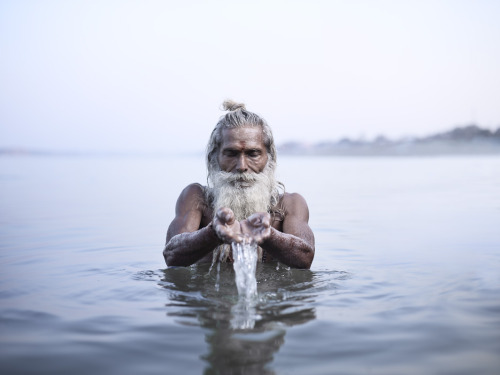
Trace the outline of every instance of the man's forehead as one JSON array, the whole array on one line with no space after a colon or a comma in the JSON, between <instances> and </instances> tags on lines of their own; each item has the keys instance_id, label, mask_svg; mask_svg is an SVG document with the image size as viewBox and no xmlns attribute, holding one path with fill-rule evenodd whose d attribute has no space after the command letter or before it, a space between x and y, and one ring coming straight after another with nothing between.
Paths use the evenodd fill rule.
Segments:
<instances>
[{"instance_id":1,"label":"man's forehead","mask_svg":"<svg viewBox=\"0 0 500 375\"><path fill-rule=\"evenodd\" d=\"M230 128L223 129L222 134L222 147L238 147L265 148L264 139L262 128L256 127L244 126L246 127Z\"/></svg>"}]
</instances>

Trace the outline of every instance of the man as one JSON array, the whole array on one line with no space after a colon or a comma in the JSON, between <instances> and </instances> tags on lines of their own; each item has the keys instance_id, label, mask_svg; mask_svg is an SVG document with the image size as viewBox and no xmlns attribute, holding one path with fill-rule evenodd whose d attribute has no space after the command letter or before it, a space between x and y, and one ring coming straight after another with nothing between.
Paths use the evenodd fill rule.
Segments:
<instances>
[{"instance_id":1,"label":"man","mask_svg":"<svg viewBox=\"0 0 500 375\"><path fill-rule=\"evenodd\" d=\"M163 253L167 266L187 266L197 262L217 260L222 261L232 261L231 242L254 242L258 245L259 261L266 262L274 260L295 268L310 268L315 252L313 233L308 224L309 214L307 205L303 197L295 193L280 193L278 189L284 186L275 180L276 150L271 130L264 119L246 109L244 105L227 100L222 106L229 112L221 118L212 132L207 149L208 186L204 187L199 184L191 184L183 190L176 204L176 216L168 228L165 248Z\"/></svg>"}]
</instances>

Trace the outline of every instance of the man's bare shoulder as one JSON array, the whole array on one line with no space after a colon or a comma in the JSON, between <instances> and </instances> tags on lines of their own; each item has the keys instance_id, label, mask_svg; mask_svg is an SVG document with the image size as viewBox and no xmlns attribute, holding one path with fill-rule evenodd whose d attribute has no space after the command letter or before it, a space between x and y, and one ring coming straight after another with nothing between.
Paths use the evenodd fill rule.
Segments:
<instances>
[{"instance_id":1,"label":"man's bare shoulder","mask_svg":"<svg viewBox=\"0 0 500 375\"><path fill-rule=\"evenodd\" d=\"M285 213L285 217L296 216L301 217L307 221L309 217L309 211L307 203L305 199L301 194L297 193L287 193L285 192L282 197L282 206Z\"/></svg>"},{"instance_id":2,"label":"man's bare shoulder","mask_svg":"<svg viewBox=\"0 0 500 375\"><path fill-rule=\"evenodd\" d=\"M184 188L181 194L182 195L190 196L194 195L203 196L205 191L205 187L198 183L191 183Z\"/></svg>"},{"instance_id":3,"label":"man's bare shoulder","mask_svg":"<svg viewBox=\"0 0 500 375\"><path fill-rule=\"evenodd\" d=\"M282 203L285 208L292 206L298 205L303 206L304 204L307 208L307 204L305 199L301 194L297 193L291 193L285 192L282 196Z\"/></svg>"},{"instance_id":4,"label":"man's bare shoulder","mask_svg":"<svg viewBox=\"0 0 500 375\"><path fill-rule=\"evenodd\" d=\"M191 183L183 189L179 197L178 201L178 205L186 206L195 207L199 209L203 209L205 205L205 187L198 183Z\"/></svg>"}]
</instances>

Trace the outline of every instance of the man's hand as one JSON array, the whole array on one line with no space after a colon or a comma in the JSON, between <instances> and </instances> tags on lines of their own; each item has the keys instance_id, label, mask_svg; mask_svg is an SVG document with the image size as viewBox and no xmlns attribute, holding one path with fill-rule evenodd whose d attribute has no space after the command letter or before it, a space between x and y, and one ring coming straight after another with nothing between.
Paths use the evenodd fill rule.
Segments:
<instances>
[{"instance_id":1,"label":"man's hand","mask_svg":"<svg viewBox=\"0 0 500 375\"><path fill-rule=\"evenodd\" d=\"M237 221L233 212L231 209L223 207L218 210L214 216L212 223L214 229L218 237L225 243L230 244L233 242L243 242L243 237L240 222Z\"/></svg>"},{"instance_id":2,"label":"man's hand","mask_svg":"<svg viewBox=\"0 0 500 375\"><path fill-rule=\"evenodd\" d=\"M262 212L253 214L245 220L238 222L235 218L233 211L228 208L220 208L216 213L213 220L213 227L218 237L225 243L230 244L233 242L245 242L250 243L254 242L259 245L267 239L271 235L270 214Z\"/></svg>"},{"instance_id":3,"label":"man's hand","mask_svg":"<svg viewBox=\"0 0 500 375\"><path fill-rule=\"evenodd\" d=\"M270 214L268 213L262 212L260 213L256 213L252 215L245 220L240 223L241 227L241 231L245 237L245 241L255 242L259 245L267 239L271 235Z\"/></svg>"}]
</instances>

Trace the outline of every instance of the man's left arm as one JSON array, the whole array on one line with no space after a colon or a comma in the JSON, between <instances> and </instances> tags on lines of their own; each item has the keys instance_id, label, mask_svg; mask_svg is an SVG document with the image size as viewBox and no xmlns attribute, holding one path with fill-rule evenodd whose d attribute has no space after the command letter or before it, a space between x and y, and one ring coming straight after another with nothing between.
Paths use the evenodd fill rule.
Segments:
<instances>
[{"instance_id":1,"label":"man's left arm","mask_svg":"<svg viewBox=\"0 0 500 375\"><path fill-rule=\"evenodd\" d=\"M260 246L280 262L292 267L309 269L314 258L315 248L314 234L308 224L309 216L309 210L305 199L300 195L296 193L285 194L283 204L286 212L283 222L283 233L271 227L269 236L260 243Z\"/></svg>"}]
</instances>

